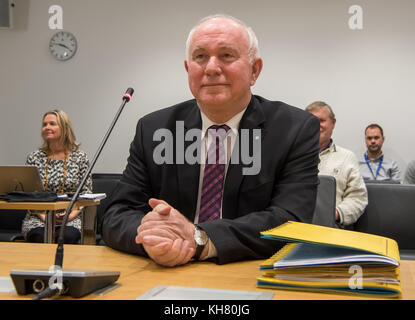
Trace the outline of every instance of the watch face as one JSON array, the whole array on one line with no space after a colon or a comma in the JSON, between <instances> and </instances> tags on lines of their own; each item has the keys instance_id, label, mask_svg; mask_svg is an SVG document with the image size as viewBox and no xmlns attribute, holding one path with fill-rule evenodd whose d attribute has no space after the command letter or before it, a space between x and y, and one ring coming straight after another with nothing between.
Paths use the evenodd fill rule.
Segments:
<instances>
[{"instance_id":1,"label":"watch face","mask_svg":"<svg viewBox=\"0 0 415 320\"><path fill-rule=\"evenodd\" d=\"M77 49L77 42L75 36L69 32L63 31L59 31L53 35L49 43L49 49L52 55L57 59L61 61L67 60L71 58L75 53Z\"/></svg>"},{"instance_id":2,"label":"watch face","mask_svg":"<svg viewBox=\"0 0 415 320\"><path fill-rule=\"evenodd\" d=\"M197 228L196 227L194 234L194 238L197 245L201 246L206 245L206 244L208 240L207 234L204 231Z\"/></svg>"}]
</instances>

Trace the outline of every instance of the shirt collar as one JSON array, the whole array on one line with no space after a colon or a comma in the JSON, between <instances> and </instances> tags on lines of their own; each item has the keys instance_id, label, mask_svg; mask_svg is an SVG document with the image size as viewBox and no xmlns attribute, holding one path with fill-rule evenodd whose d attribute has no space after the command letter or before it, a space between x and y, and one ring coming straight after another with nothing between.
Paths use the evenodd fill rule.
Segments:
<instances>
[{"instance_id":1,"label":"shirt collar","mask_svg":"<svg viewBox=\"0 0 415 320\"><path fill-rule=\"evenodd\" d=\"M202 140L205 136L208 128L213 125L221 125L226 124L231 129L232 133L236 136L238 133L239 125L243 115L247 108L245 108L229 120L227 122L223 123L216 123L212 122L201 110L202 126Z\"/></svg>"},{"instance_id":2,"label":"shirt collar","mask_svg":"<svg viewBox=\"0 0 415 320\"><path fill-rule=\"evenodd\" d=\"M371 161L375 162L380 161L380 160L383 156L383 152L378 156L380 157L374 158L370 158L367 156L367 152L366 150L366 155L368 160Z\"/></svg>"},{"instance_id":3,"label":"shirt collar","mask_svg":"<svg viewBox=\"0 0 415 320\"><path fill-rule=\"evenodd\" d=\"M328 145L327 144L326 148L321 151L320 154L331 152L336 152L336 146L333 140L331 138L330 141Z\"/></svg>"}]
</instances>

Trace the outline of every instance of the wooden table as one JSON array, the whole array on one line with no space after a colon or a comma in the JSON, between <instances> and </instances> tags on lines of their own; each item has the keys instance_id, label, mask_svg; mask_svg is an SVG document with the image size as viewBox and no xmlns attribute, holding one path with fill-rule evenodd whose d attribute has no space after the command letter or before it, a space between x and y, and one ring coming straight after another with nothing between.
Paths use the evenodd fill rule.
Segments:
<instances>
[{"instance_id":1,"label":"wooden table","mask_svg":"<svg viewBox=\"0 0 415 320\"><path fill-rule=\"evenodd\" d=\"M218 265L208 262L194 262L180 267L168 268L159 266L149 259L120 252L105 246L95 246L65 245L64 269L109 270L122 272L117 282L121 286L101 296L91 294L82 298L92 300L133 300L155 287L162 285L235 290L260 291L274 292L274 300L338 300L344 299L351 300L368 299L372 298L344 295L337 295L296 291L261 289L256 287L256 278L263 273L258 269L262 260L249 261ZM56 245L52 244L10 243L0 243L0 277L9 277L11 269L47 269L54 264ZM415 261L401 260L402 299L415 299ZM34 295L19 296L15 293L0 293L0 299L31 299ZM58 299L70 299L70 297L63 296Z\"/></svg>"},{"instance_id":2,"label":"wooden table","mask_svg":"<svg viewBox=\"0 0 415 320\"><path fill-rule=\"evenodd\" d=\"M58 210L63 210L67 208L70 202L68 201L46 202L12 202L0 201L0 209L13 210L35 210L46 211L45 233L44 242L47 243L53 243L55 238L55 212ZM96 227L95 223L96 211L96 207L101 202L86 200L79 200L74 203L73 210L77 209L80 207L85 207L82 217L81 244L95 244L95 235Z\"/></svg>"}]
</instances>

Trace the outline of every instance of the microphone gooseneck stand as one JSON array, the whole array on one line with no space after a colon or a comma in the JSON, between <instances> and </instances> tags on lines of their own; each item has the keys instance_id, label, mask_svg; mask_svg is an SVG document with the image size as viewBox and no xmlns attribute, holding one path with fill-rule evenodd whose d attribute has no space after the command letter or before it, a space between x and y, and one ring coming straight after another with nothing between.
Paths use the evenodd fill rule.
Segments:
<instances>
[{"instance_id":1,"label":"microphone gooseneck stand","mask_svg":"<svg viewBox=\"0 0 415 320\"><path fill-rule=\"evenodd\" d=\"M132 97L134 90L133 88L128 88L122 98L123 101L116 114L95 155L88 169L83 178L76 191L72 197L70 202L66 210L59 233L57 249L55 257L55 268L58 267L62 271L64 252L64 231L69 215L71 212L74 204L77 200L79 195L87 180L100 154L112 131L126 103L130 101ZM63 291L61 289L48 287L33 298L33 300L38 300L46 298L51 297Z\"/></svg>"}]
</instances>

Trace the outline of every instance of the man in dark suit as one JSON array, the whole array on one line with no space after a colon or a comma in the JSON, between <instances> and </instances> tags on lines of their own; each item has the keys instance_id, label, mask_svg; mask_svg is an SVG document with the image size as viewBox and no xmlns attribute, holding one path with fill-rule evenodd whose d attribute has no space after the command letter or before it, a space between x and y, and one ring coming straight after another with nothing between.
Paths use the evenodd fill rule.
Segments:
<instances>
[{"instance_id":1,"label":"man in dark suit","mask_svg":"<svg viewBox=\"0 0 415 320\"><path fill-rule=\"evenodd\" d=\"M127 167L110 200L102 225L102 235L106 244L116 249L149 257L159 264L169 266L184 264L192 260L209 259L221 264L239 260L268 258L281 247L281 243L260 238L260 232L277 226L289 220L311 222L314 209L318 179L319 121L308 113L280 102L273 102L251 94L250 87L254 85L262 69L262 61L259 57L256 37L251 29L235 18L220 15L205 18L190 32L187 43L187 56L185 62L190 88L195 99L147 115L138 122L135 137L131 144ZM211 125L221 125L215 132L224 132L224 139L211 135ZM206 158L212 153L216 159L213 164ZM225 164L219 164L222 156ZM212 172L219 174L213 179Z\"/></svg>"}]
</instances>

